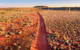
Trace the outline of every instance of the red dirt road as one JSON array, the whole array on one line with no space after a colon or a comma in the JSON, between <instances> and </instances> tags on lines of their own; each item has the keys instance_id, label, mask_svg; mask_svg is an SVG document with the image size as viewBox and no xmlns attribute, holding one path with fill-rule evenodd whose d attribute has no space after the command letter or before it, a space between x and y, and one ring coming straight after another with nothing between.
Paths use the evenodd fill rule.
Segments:
<instances>
[{"instance_id":1,"label":"red dirt road","mask_svg":"<svg viewBox=\"0 0 80 50\"><path fill-rule=\"evenodd\" d=\"M32 50L49 50L47 39L47 35L45 26L44 21L41 15L37 12L38 16L39 14L38 19L38 27L37 34L32 47L33 47Z\"/></svg>"}]
</instances>

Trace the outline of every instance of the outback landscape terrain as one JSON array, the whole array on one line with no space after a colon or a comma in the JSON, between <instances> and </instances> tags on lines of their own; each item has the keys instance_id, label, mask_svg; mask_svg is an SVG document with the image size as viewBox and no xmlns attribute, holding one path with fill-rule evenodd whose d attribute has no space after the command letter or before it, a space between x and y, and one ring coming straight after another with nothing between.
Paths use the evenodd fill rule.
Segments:
<instances>
[{"instance_id":1,"label":"outback landscape terrain","mask_svg":"<svg viewBox=\"0 0 80 50\"><path fill-rule=\"evenodd\" d=\"M63 49L70 50L77 50L75 49L79 50L80 48L80 14L79 16L80 12L80 11L67 11L63 10L65 11L57 10L50 10L52 11L48 10L46 11L44 11L40 12L44 20L46 26L46 30L49 34L48 35L48 39L47 37L50 46L51 48L51 50L59 50L57 49L61 50Z\"/></svg>"},{"instance_id":2,"label":"outback landscape terrain","mask_svg":"<svg viewBox=\"0 0 80 50\"><path fill-rule=\"evenodd\" d=\"M13 19L21 17L25 15L30 12L33 12L39 10L36 8L0 8L0 21L3 21L5 18L5 20L9 18L11 21L11 18L15 18Z\"/></svg>"},{"instance_id":3,"label":"outback landscape terrain","mask_svg":"<svg viewBox=\"0 0 80 50\"><path fill-rule=\"evenodd\" d=\"M37 18L35 13L33 12L37 10L38 9L33 8L26 8L28 9L24 8L3 8L5 9L0 9L1 10L0 13L0 50L30 50L31 47L33 42L36 35L38 22L37 20L39 19Z\"/></svg>"},{"instance_id":4,"label":"outback landscape terrain","mask_svg":"<svg viewBox=\"0 0 80 50\"><path fill-rule=\"evenodd\" d=\"M75 49L79 50L80 48L80 11L60 10L44 10L36 8L0 8L0 49L3 50L31 50L34 40L36 36L38 25L38 15L34 12L38 11L41 15L44 21L46 29L47 34L48 32L47 37L48 43L47 45L51 47L48 49L53 50L77 50ZM41 27L44 24L40 24Z\"/></svg>"}]
</instances>

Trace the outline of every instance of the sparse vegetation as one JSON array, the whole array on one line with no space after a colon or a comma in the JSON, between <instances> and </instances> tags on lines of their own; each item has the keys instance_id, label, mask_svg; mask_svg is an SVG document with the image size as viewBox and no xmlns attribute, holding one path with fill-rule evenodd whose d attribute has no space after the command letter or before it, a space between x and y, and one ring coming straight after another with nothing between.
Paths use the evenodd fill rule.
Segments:
<instances>
[{"instance_id":1,"label":"sparse vegetation","mask_svg":"<svg viewBox=\"0 0 80 50\"><path fill-rule=\"evenodd\" d=\"M80 48L80 30L79 32L80 28L80 14L79 16L80 12L78 11L70 11L70 13L69 13L66 11L59 11L55 10L57 11L45 11L41 12L42 16L43 16L46 27L47 32L49 32L48 37L48 39L47 37L51 50L64 50L62 49L66 50L64 49L69 50L77 50L75 49L79 50Z\"/></svg>"},{"instance_id":2,"label":"sparse vegetation","mask_svg":"<svg viewBox=\"0 0 80 50\"><path fill-rule=\"evenodd\" d=\"M5 12L1 12L1 14L5 14Z\"/></svg>"},{"instance_id":3,"label":"sparse vegetation","mask_svg":"<svg viewBox=\"0 0 80 50\"><path fill-rule=\"evenodd\" d=\"M33 16L26 16L28 17L24 16L23 18L23 15L25 15L30 12L32 12L33 14L33 12L38 10L39 12L39 9L37 8L29 9L31 8L19 8L21 9L17 8L13 8L15 9L0 9L1 10L2 10L0 13L0 38L4 38L2 39L0 39L1 40L6 40L1 42L3 43L0 44L0 49L4 49L3 48L8 50L9 49L16 49L21 50L19 49L24 50L28 49L30 50L30 48L34 39L35 38L37 29L36 30L38 23L36 22L38 20L35 20L35 22L33 23ZM64 10L63 11L59 10L45 10L41 11L40 9L40 14L41 14L44 20L46 27L46 31L50 33L47 35L49 37L47 38L50 46L50 49L52 50L56 49L54 50L60 49L58 50L62 49L60 50L64 49L68 50L73 49L80 49L80 30L79 32L80 28L80 11L70 11L68 14L68 11ZM34 24L35 24L36 25L32 25ZM5 26L7 27L4 27ZM5 39L6 38L8 39Z\"/></svg>"},{"instance_id":4,"label":"sparse vegetation","mask_svg":"<svg viewBox=\"0 0 80 50\"><path fill-rule=\"evenodd\" d=\"M36 35L37 29L36 30L37 26L37 17L33 16L28 17L30 16L29 15L27 16L22 16L25 15L28 13L29 13L29 11L25 9L16 9L16 7L13 11L13 9L7 9L3 10L2 9L2 14L0 14L0 20L1 18L0 23L0 49L5 50L12 50L10 49L15 50L30 50L30 46L31 47L33 42ZM33 18L36 18L34 21ZM3 12L4 11L6 11L6 13ZM33 14L32 11L31 14ZM33 22L36 21L35 23ZM16 10L18 11L15 11Z\"/></svg>"}]
</instances>

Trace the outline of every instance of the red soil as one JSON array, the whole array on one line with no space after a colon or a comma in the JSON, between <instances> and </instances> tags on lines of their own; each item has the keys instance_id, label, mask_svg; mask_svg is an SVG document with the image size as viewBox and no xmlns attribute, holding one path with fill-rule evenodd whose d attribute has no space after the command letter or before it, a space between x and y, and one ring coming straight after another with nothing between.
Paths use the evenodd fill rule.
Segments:
<instances>
[{"instance_id":1,"label":"red soil","mask_svg":"<svg viewBox=\"0 0 80 50\"><path fill-rule=\"evenodd\" d=\"M36 26L35 26L37 22L38 19L36 18L38 18L35 14L34 12L34 16L32 13L30 13L28 14L23 17L16 20L14 20L16 21L11 23L12 25L13 23L13 26L10 26L10 23L5 23L0 23L0 26L3 27L3 30L0 30L0 32L2 32L4 33L0 35L0 45L1 47L4 43L4 46L11 44L16 40L19 38L23 39L24 37L25 36L32 32L35 32L36 30ZM5 32L13 27L14 26L14 29L18 29L18 31L24 31L24 33L20 35L15 35L17 34L13 35L8 35L12 38L6 38L5 36ZM25 27L26 26L21 26L19 23L19 22L27 20L27 16L33 16L35 17L31 17L30 21L31 19L33 24L29 26ZM7 41L10 40L10 43L8 44L5 42ZM35 19L35 20L34 21L34 19ZM22 29L24 30L21 30Z\"/></svg>"},{"instance_id":2,"label":"red soil","mask_svg":"<svg viewBox=\"0 0 80 50\"><path fill-rule=\"evenodd\" d=\"M50 50L48 44L47 39L47 35L45 25L42 17L37 11L38 16L39 14L38 18L39 16L38 21L38 28L37 32L38 30L36 37L34 41L32 50Z\"/></svg>"},{"instance_id":3,"label":"red soil","mask_svg":"<svg viewBox=\"0 0 80 50\"><path fill-rule=\"evenodd\" d=\"M5 43L5 41L10 40L12 41L11 44L14 43L12 42L18 39L18 38L22 38L21 39L25 37L23 36L25 36L31 32L34 32L36 28L36 26L35 26L38 20L38 26L37 33L36 37L34 41L32 50L50 50L49 46L48 45L47 38L47 34L44 22L42 17L38 12L34 14L31 13L26 15L22 18L20 18L16 20L14 20L16 21L12 23L15 24L19 27L16 27L15 25L15 29L19 29L23 28L23 30L18 30L21 31L25 31L25 33L21 35L11 35L10 34L11 38L8 38L4 37L4 34L2 35L0 35L0 42L1 44L0 45L4 45L2 44L6 45L9 43ZM25 16L33 16L33 17L29 19L31 19L33 24L31 26L23 27L25 26L20 26L18 22L26 20L28 18ZM4 32L3 30L4 33L11 28L13 26L9 26L9 24L5 23L0 24L3 25L4 25ZM26 31L31 31L27 33L26 32ZM21 42L20 44L22 44ZM5 26L6 26L6 27L5 28ZM26 28L27 28L27 29L26 30ZM10 44L9 45L10 47Z\"/></svg>"}]
</instances>

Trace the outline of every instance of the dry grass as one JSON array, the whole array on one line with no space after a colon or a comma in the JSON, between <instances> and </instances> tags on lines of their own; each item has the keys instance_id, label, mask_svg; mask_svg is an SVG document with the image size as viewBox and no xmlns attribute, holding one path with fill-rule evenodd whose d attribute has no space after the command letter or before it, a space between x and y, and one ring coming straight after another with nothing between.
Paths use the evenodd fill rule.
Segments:
<instances>
[{"instance_id":1,"label":"dry grass","mask_svg":"<svg viewBox=\"0 0 80 50\"><path fill-rule=\"evenodd\" d=\"M36 8L0 8L0 22L7 21L8 19L12 20L10 19L15 18L13 19L21 17L23 16L30 12L34 12L40 10Z\"/></svg>"},{"instance_id":2,"label":"dry grass","mask_svg":"<svg viewBox=\"0 0 80 50\"><path fill-rule=\"evenodd\" d=\"M31 47L35 37L36 36L37 28L37 17L34 18L36 18L33 22L33 20L34 16L23 16L26 15L27 13L31 13L38 10L34 8L13 8L15 9L12 8L8 9L10 8L6 9L0 9L1 10L0 13L0 50L30 50L30 46ZM1 24L2 22L5 23L6 23L6 27ZM34 22L36 20L35 24ZM14 23L16 24L13 24Z\"/></svg>"}]
</instances>

